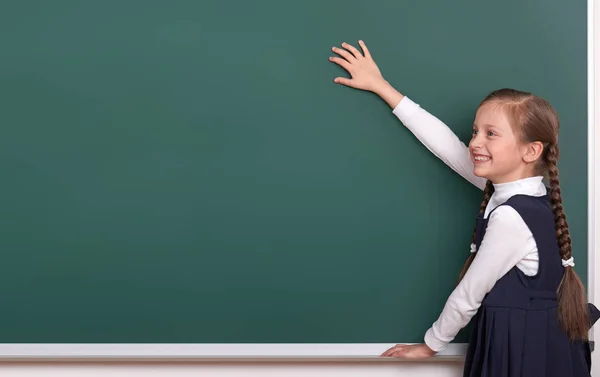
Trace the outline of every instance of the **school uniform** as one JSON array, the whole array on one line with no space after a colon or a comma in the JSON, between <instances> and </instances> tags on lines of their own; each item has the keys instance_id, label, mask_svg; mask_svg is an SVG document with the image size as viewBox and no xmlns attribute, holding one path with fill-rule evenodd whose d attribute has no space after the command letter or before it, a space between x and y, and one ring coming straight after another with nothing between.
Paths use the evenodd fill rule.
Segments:
<instances>
[{"instance_id":1,"label":"school uniform","mask_svg":"<svg viewBox=\"0 0 600 377\"><path fill-rule=\"evenodd\" d=\"M589 376L589 348L587 343L568 344L558 327L556 313L556 290L565 270L558 249L553 215L548 199L548 191L541 177L532 177L521 180L494 185L495 190L484 211L477 219L477 242L471 246L471 252L477 251L478 255L460 283L449 297L439 317L425 333L424 341L435 352L443 351L462 328L474 320L473 333L465 362L465 376L510 377ZM400 121L435 155L455 171L480 189L484 190L486 179L473 175L473 165L468 148L445 124L405 96L393 111ZM590 305L594 323L600 314L594 306ZM558 357L558 350L571 356ZM555 366L560 362L562 367Z\"/></svg>"},{"instance_id":2,"label":"school uniform","mask_svg":"<svg viewBox=\"0 0 600 377\"><path fill-rule=\"evenodd\" d=\"M560 326L557 313L557 291L564 273L564 269L556 236L554 217L548 196L537 197L526 195L514 195L501 206L509 206L518 212L533 234L537 244L539 259L538 273L534 276L527 276L518 268L514 267L498 281L482 301L481 306L474 318L473 328L465 361L464 377L511 377L515 376L530 377L590 377L591 359L589 343L580 341L571 342ZM476 247L480 246L486 231L488 220L479 215L476 220ZM589 304L592 324L597 320L600 313L596 307Z\"/></svg>"}]
</instances>

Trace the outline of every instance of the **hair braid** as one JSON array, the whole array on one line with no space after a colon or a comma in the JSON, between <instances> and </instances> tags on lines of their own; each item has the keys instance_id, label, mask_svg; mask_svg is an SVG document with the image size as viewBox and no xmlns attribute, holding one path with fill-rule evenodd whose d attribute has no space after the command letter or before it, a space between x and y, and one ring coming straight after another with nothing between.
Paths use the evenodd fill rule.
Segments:
<instances>
[{"instance_id":1,"label":"hair braid","mask_svg":"<svg viewBox=\"0 0 600 377\"><path fill-rule=\"evenodd\" d=\"M583 285L573 268L568 266L565 269L558 291L558 314L561 324L568 335L573 340L587 340L590 326L589 309L586 301L585 292ZM561 258L566 260L572 257L572 248L571 239L565 213L563 207L557 163L559 155L559 149L555 143L548 145L546 152L545 159L550 187L550 197L555 221L556 235L558 242Z\"/></svg>"},{"instance_id":2,"label":"hair braid","mask_svg":"<svg viewBox=\"0 0 600 377\"><path fill-rule=\"evenodd\" d=\"M479 213L484 213L485 210L494 191L494 187L491 181L488 180L485 187L483 199L480 205ZM470 266L475 257L475 253L471 253L464 264L460 272L458 281L460 282L464 276L466 272ZM472 243L476 243L476 226L473 231L472 239Z\"/></svg>"},{"instance_id":3,"label":"hair braid","mask_svg":"<svg viewBox=\"0 0 600 377\"><path fill-rule=\"evenodd\" d=\"M550 186L550 196L556 225L557 237L559 243L560 253L563 259L569 259L572 255L572 250L571 239L565 213L563 209L561 193L559 176L557 164L559 152L557 147L555 144L548 146L547 155L547 162L548 178Z\"/></svg>"}]
</instances>

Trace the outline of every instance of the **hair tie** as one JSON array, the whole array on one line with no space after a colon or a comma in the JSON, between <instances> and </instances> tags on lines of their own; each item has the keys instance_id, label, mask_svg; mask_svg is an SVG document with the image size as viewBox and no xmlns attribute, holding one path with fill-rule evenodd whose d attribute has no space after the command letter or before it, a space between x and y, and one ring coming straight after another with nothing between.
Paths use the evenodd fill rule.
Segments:
<instances>
[{"instance_id":1,"label":"hair tie","mask_svg":"<svg viewBox=\"0 0 600 377\"><path fill-rule=\"evenodd\" d=\"M562 262L563 267L575 267L574 258L572 257L566 260L563 259Z\"/></svg>"},{"instance_id":2,"label":"hair tie","mask_svg":"<svg viewBox=\"0 0 600 377\"><path fill-rule=\"evenodd\" d=\"M470 248L470 253L476 253L477 249L476 251L476 245L473 243L471 243Z\"/></svg>"}]
</instances>

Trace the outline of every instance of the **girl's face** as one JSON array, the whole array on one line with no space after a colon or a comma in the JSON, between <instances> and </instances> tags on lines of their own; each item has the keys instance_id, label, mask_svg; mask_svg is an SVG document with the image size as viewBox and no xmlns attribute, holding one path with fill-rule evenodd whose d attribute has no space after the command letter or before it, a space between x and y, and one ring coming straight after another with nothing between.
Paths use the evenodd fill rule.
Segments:
<instances>
[{"instance_id":1,"label":"girl's face","mask_svg":"<svg viewBox=\"0 0 600 377\"><path fill-rule=\"evenodd\" d=\"M472 139L469 144L469 148L474 167L474 175L483 177L497 184L518 180L532 175L531 169L523 158L528 147L520 143L501 106L496 103L490 102L483 105L478 109L473 127Z\"/></svg>"}]
</instances>

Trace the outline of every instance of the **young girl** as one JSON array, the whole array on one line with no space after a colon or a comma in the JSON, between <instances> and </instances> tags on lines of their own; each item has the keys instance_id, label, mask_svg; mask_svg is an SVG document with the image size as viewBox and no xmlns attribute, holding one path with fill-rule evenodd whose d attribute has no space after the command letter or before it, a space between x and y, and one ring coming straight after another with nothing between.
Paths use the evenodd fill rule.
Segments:
<instances>
[{"instance_id":1,"label":"young girl","mask_svg":"<svg viewBox=\"0 0 600 377\"><path fill-rule=\"evenodd\" d=\"M461 329L473 320L473 328L465 361L464 376L507 376L544 377L589 376L591 367L588 332L600 314L596 307L587 303L584 288L574 269L569 231L562 203L557 164L559 155L558 142L559 120L554 108L546 100L525 92L509 89L495 90L482 101L475 116L472 137L468 147L442 122L396 90L385 80L364 43L359 41L362 52L346 43L332 49L338 55L329 59L347 70L352 78L337 77L336 83L363 90L372 91L388 103L399 120L433 153L459 174L485 192L476 223L471 253L460 275L460 281L448 299L439 317L425 333L424 344L396 345L385 352L383 356L418 358L430 357L445 349ZM549 180L549 190L543 182L544 174Z\"/></svg>"}]
</instances>

